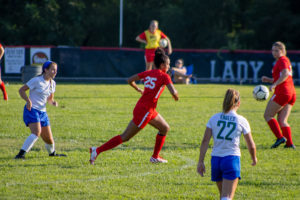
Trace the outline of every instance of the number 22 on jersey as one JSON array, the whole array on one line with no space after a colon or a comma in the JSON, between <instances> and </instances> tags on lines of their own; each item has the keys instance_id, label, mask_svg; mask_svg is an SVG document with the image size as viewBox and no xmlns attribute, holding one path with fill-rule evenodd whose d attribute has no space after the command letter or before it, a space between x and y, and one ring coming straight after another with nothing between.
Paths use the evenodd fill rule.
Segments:
<instances>
[{"instance_id":1,"label":"number 22 on jersey","mask_svg":"<svg viewBox=\"0 0 300 200\"><path fill-rule=\"evenodd\" d=\"M221 120L220 119L217 123L217 126L221 128L217 136L217 139L227 140L232 141L232 139L231 135L234 131L236 128L236 123L234 122L229 122Z\"/></svg>"},{"instance_id":2,"label":"number 22 on jersey","mask_svg":"<svg viewBox=\"0 0 300 200\"><path fill-rule=\"evenodd\" d=\"M146 88L153 89L155 86L155 81L158 79L154 77L150 77L148 76L144 78L146 79L145 80L144 85Z\"/></svg>"}]
</instances>

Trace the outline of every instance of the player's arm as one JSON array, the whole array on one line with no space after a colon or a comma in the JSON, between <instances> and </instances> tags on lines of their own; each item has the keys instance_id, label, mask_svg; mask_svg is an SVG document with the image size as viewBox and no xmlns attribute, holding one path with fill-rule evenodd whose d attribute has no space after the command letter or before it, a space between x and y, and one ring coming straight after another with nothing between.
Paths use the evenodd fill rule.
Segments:
<instances>
[{"instance_id":1,"label":"player's arm","mask_svg":"<svg viewBox=\"0 0 300 200\"><path fill-rule=\"evenodd\" d=\"M273 78L268 77L266 76L262 76L261 80L263 81L261 82L273 83Z\"/></svg>"},{"instance_id":2,"label":"player's arm","mask_svg":"<svg viewBox=\"0 0 300 200\"><path fill-rule=\"evenodd\" d=\"M184 67L181 69L174 67L173 66L172 70L181 74L181 75L185 75L186 73L186 68Z\"/></svg>"},{"instance_id":3,"label":"player's arm","mask_svg":"<svg viewBox=\"0 0 300 200\"><path fill-rule=\"evenodd\" d=\"M141 93L142 94L143 94L143 90L138 87L135 82L135 81L139 81L140 80L140 76L139 78L138 74L136 74L132 76L127 79L128 84L132 87L137 91Z\"/></svg>"},{"instance_id":4,"label":"player's arm","mask_svg":"<svg viewBox=\"0 0 300 200\"><path fill-rule=\"evenodd\" d=\"M145 40L140 38L140 36L139 34L136 38L136 42L137 41L141 43L147 44L147 41Z\"/></svg>"},{"instance_id":5,"label":"player's arm","mask_svg":"<svg viewBox=\"0 0 300 200\"><path fill-rule=\"evenodd\" d=\"M26 84L22 86L19 90L19 94L23 100L24 99L27 103L26 106L29 111L31 110L32 104L31 100L29 98L26 93L26 92L29 88Z\"/></svg>"},{"instance_id":6,"label":"player's arm","mask_svg":"<svg viewBox=\"0 0 300 200\"><path fill-rule=\"evenodd\" d=\"M175 100L176 101L178 101L179 100L178 93L173 84L171 83L167 85L167 87L171 94Z\"/></svg>"},{"instance_id":7,"label":"player's arm","mask_svg":"<svg viewBox=\"0 0 300 200\"><path fill-rule=\"evenodd\" d=\"M244 136L250 155L251 155L252 162L252 166L255 166L257 162L256 151L256 146L252 137L251 133L249 133L245 135Z\"/></svg>"},{"instance_id":8,"label":"player's arm","mask_svg":"<svg viewBox=\"0 0 300 200\"><path fill-rule=\"evenodd\" d=\"M270 91L274 91L272 90L275 89L277 85L281 84L282 83L288 78L289 74L289 70L288 69L284 69L280 72L280 76L277 81L273 83L270 87Z\"/></svg>"},{"instance_id":9,"label":"player's arm","mask_svg":"<svg viewBox=\"0 0 300 200\"><path fill-rule=\"evenodd\" d=\"M172 53L172 47L170 39L168 37L164 38L168 41L168 55L171 55Z\"/></svg>"},{"instance_id":10,"label":"player's arm","mask_svg":"<svg viewBox=\"0 0 300 200\"><path fill-rule=\"evenodd\" d=\"M202 140L200 148L200 152L198 164L197 168L197 172L202 176L204 176L205 171L205 167L204 160L209 144L210 139L212 135L212 129L207 127L206 128L205 133Z\"/></svg>"},{"instance_id":11,"label":"player's arm","mask_svg":"<svg viewBox=\"0 0 300 200\"><path fill-rule=\"evenodd\" d=\"M49 104L50 104L57 107L58 106L58 102L54 100L54 93L51 93L47 100Z\"/></svg>"},{"instance_id":12,"label":"player's arm","mask_svg":"<svg viewBox=\"0 0 300 200\"><path fill-rule=\"evenodd\" d=\"M1 59L2 58L4 54L4 49L2 45L0 48L0 61Z\"/></svg>"}]
</instances>

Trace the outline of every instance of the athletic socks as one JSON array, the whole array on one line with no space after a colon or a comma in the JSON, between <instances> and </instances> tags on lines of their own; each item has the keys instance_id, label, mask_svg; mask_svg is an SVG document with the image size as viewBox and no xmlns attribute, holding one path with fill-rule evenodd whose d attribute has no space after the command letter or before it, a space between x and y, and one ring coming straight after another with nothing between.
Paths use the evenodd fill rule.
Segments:
<instances>
[{"instance_id":1,"label":"athletic socks","mask_svg":"<svg viewBox=\"0 0 300 200\"><path fill-rule=\"evenodd\" d=\"M281 132L279 124L277 120L273 118L267 122L269 126L273 133L276 137L278 139L282 138L283 136Z\"/></svg>"},{"instance_id":2,"label":"athletic socks","mask_svg":"<svg viewBox=\"0 0 300 200\"><path fill-rule=\"evenodd\" d=\"M2 83L1 82L0 86L1 91L2 89L4 100L8 100L7 92L6 91L5 86L3 80Z\"/></svg>"},{"instance_id":3,"label":"athletic socks","mask_svg":"<svg viewBox=\"0 0 300 200\"><path fill-rule=\"evenodd\" d=\"M286 146L290 146L293 145L291 133L291 128L289 127L281 127L282 132L284 137L287 139L286 144Z\"/></svg>"},{"instance_id":4,"label":"athletic socks","mask_svg":"<svg viewBox=\"0 0 300 200\"><path fill-rule=\"evenodd\" d=\"M38 138L39 137L34 134L31 134L25 141L21 149L25 151L25 152L29 152L30 150L33 146L36 141L37 141Z\"/></svg>"},{"instance_id":5,"label":"athletic socks","mask_svg":"<svg viewBox=\"0 0 300 200\"><path fill-rule=\"evenodd\" d=\"M122 139L120 135L118 135L112 138L101 146L96 149L97 154L98 154L105 151L109 150L123 143Z\"/></svg>"},{"instance_id":6,"label":"athletic socks","mask_svg":"<svg viewBox=\"0 0 300 200\"><path fill-rule=\"evenodd\" d=\"M158 156L163 146L165 141L166 135L163 135L157 134L156 139L156 141L153 154L152 157L154 158L158 158Z\"/></svg>"},{"instance_id":7,"label":"athletic socks","mask_svg":"<svg viewBox=\"0 0 300 200\"><path fill-rule=\"evenodd\" d=\"M27 151L28 153L32 147L37 140L38 138L39 137L34 134L30 134L32 135L28 136L19 152L15 157L15 159L25 159L25 155Z\"/></svg>"},{"instance_id":8,"label":"athletic socks","mask_svg":"<svg viewBox=\"0 0 300 200\"><path fill-rule=\"evenodd\" d=\"M232 200L228 197L221 197L221 200Z\"/></svg>"},{"instance_id":9,"label":"athletic socks","mask_svg":"<svg viewBox=\"0 0 300 200\"><path fill-rule=\"evenodd\" d=\"M55 144L54 143L52 144L47 144L46 142L45 147L48 152L48 154L51 154L55 152Z\"/></svg>"}]
</instances>

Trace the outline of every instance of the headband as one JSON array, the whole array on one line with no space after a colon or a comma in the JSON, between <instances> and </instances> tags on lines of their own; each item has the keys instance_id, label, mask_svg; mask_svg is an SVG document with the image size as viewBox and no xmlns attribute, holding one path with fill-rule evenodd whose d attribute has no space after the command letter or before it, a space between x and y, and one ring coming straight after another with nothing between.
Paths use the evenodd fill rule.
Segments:
<instances>
[{"instance_id":1,"label":"headband","mask_svg":"<svg viewBox=\"0 0 300 200\"><path fill-rule=\"evenodd\" d=\"M52 61L47 61L43 64L42 68L43 72L46 68L48 68L51 63L52 65Z\"/></svg>"}]
</instances>

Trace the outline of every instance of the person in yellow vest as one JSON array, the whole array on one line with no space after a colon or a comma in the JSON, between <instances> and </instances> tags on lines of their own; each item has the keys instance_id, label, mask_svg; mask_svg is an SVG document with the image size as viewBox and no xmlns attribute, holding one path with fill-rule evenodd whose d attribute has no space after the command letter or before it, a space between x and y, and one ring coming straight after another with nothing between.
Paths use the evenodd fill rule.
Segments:
<instances>
[{"instance_id":1,"label":"person in yellow vest","mask_svg":"<svg viewBox=\"0 0 300 200\"><path fill-rule=\"evenodd\" d=\"M145 54L146 70L151 70L153 67L153 63L155 55L155 50L160 46L159 43L160 39L166 39L168 42L167 49L168 47L168 54L170 55L172 52L172 48L170 40L162 31L158 29L158 21L156 20L152 20L150 23L149 29L145 31L136 37L136 41L146 44L145 49Z\"/></svg>"}]
</instances>

